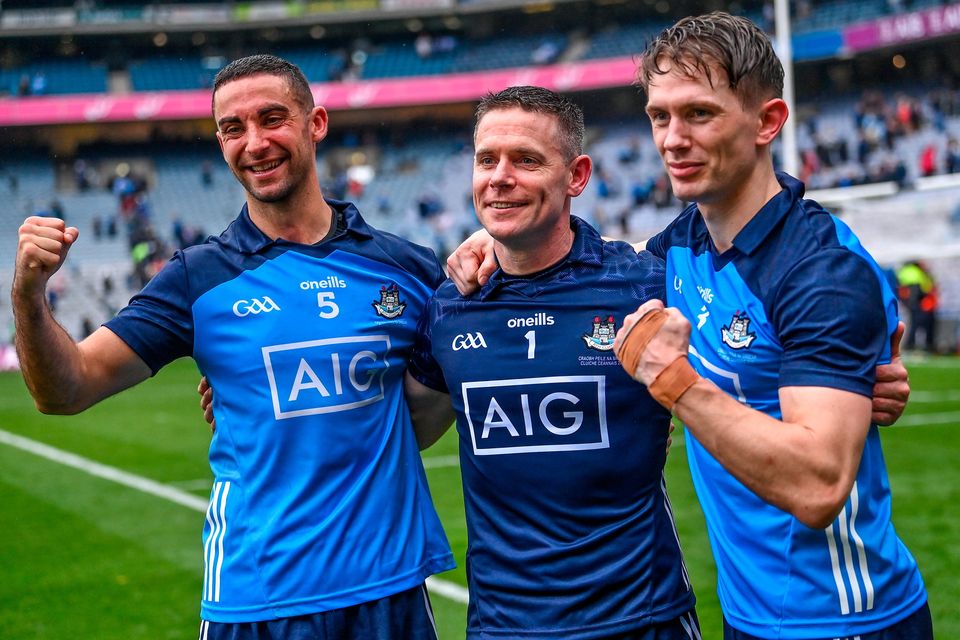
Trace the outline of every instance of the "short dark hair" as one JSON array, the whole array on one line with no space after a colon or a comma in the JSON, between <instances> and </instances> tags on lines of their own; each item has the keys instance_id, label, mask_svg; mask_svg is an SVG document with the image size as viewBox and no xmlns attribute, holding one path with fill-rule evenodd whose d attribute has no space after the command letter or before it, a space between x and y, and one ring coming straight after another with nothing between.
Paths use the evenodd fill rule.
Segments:
<instances>
[{"instance_id":1,"label":"short dark hair","mask_svg":"<svg viewBox=\"0 0 960 640\"><path fill-rule=\"evenodd\" d=\"M214 79L213 88L212 109L214 104L217 91L225 84L243 78L255 75L264 74L276 76L285 79L291 88L298 103L307 110L312 110L315 105L312 93L307 79L299 67L279 57L267 54L257 54L234 60L218 72Z\"/></svg>"},{"instance_id":2,"label":"short dark hair","mask_svg":"<svg viewBox=\"0 0 960 640\"><path fill-rule=\"evenodd\" d=\"M637 81L641 88L646 92L655 75L666 74L660 64L665 59L675 68L690 76L702 73L713 87L715 79L710 66L715 65L725 72L731 89L745 106L770 98L783 98L784 70L767 34L750 20L723 12L718 11L699 16L685 17L664 31L648 44L641 57Z\"/></svg>"},{"instance_id":3,"label":"short dark hair","mask_svg":"<svg viewBox=\"0 0 960 640\"><path fill-rule=\"evenodd\" d=\"M481 120L488 112L518 107L526 111L549 114L556 117L559 127L561 149L568 161L582 154L584 131L584 120L581 108L568 99L545 88L533 86L514 86L496 93L490 92L481 99L476 109L474 140Z\"/></svg>"}]
</instances>

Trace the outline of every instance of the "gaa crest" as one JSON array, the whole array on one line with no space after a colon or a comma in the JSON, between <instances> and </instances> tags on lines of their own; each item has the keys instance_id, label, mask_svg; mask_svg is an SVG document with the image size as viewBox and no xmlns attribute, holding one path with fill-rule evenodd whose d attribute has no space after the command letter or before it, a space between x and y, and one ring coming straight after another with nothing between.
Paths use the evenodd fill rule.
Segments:
<instances>
[{"instance_id":1,"label":"gaa crest","mask_svg":"<svg viewBox=\"0 0 960 640\"><path fill-rule=\"evenodd\" d=\"M604 320L599 316L595 316L593 320L592 332L587 334L583 334L582 337L588 348L594 349L600 351L609 351L613 349L616 330L615 322L613 316L609 316Z\"/></svg>"},{"instance_id":2,"label":"gaa crest","mask_svg":"<svg viewBox=\"0 0 960 640\"><path fill-rule=\"evenodd\" d=\"M402 314L406 306L400 299L398 286L392 283L389 287L382 286L380 292L380 300L372 303L376 311L377 315L387 318L396 318Z\"/></svg>"},{"instance_id":3,"label":"gaa crest","mask_svg":"<svg viewBox=\"0 0 960 640\"><path fill-rule=\"evenodd\" d=\"M725 344L734 349L741 349L749 347L757 335L749 331L750 319L746 314L738 311L734 315L728 325L721 328L722 340Z\"/></svg>"}]
</instances>

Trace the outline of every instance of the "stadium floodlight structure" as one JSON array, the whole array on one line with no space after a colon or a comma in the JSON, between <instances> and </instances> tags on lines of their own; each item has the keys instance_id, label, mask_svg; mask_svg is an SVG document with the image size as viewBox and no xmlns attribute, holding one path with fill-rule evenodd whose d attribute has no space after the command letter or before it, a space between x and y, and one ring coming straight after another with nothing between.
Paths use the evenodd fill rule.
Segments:
<instances>
[{"instance_id":1,"label":"stadium floodlight structure","mask_svg":"<svg viewBox=\"0 0 960 640\"><path fill-rule=\"evenodd\" d=\"M782 166L784 171L794 176L798 176L799 160L796 129L797 115L795 108L795 100L793 76L793 58L791 36L792 38L789 8L789 0L775 0L774 6L775 12L775 48L781 60L784 70L784 80L783 97L788 107L790 115L785 124L782 133Z\"/></svg>"}]
</instances>

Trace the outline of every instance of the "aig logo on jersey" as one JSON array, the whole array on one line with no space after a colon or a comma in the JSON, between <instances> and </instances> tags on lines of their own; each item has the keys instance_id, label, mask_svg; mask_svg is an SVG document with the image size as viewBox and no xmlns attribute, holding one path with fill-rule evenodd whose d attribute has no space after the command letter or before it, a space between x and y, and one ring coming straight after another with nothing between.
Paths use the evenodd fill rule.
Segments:
<instances>
[{"instance_id":1,"label":"aig logo on jersey","mask_svg":"<svg viewBox=\"0 0 960 640\"><path fill-rule=\"evenodd\" d=\"M383 377L389 365L387 359L391 344L387 335L334 338L269 346L262 349L264 362L269 381L276 420L280 420L308 415L344 411L367 405L382 400L384 396Z\"/></svg>"},{"instance_id":2,"label":"aig logo on jersey","mask_svg":"<svg viewBox=\"0 0 960 640\"><path fill-rule=\"evenodd\" d=\"M601 376L559 376L534 378L464 382L461 391L475 455L500 455L533 452L553 452L609 448L605 409L605 378Z\"/></svg>"},{"instance_id":3,"label":"aig logo on jersey","mask_svg":"<svg viewBox=\"0 0 960 640\"><path fill-rule=\"evenodd\" d=\"M380 293L380 300L372 303L376 311L377 315L390 319L400 316L403 312L406 306L400 299L399 287L395 284L388 286L382 286Z\"/></svg>"},{"instance_id":4,"label":"aig logo on jersey","mask_svg":"<svg viewBox=\"0 0 960 640\"><path fill-rule=\"evenodd\" d=\"M605 320L598 316L593 318L592 332L588 334L583 334L582 337L587 347L593 349L601 351L609 351L613 349L616 332L615 322L613 316L608 316Z\"/></svg>"},{"instance_id":5,"label":"aig logo on jersey","mask_svg":"<svg viewBox=\"0 0 960 640\"><path fill-rule=\"evenodd\" d=\"M281 311L280 307L267 295L262 298L255 298L248 300L245 299L237 300L232 307L233 313L238 317L245 317L251 315L257 315L261 313L268 313L272 311Z\"/></svg>"},{"instance_id":6,"label":"aig logo on jersey","mask_svg":"<svg viewBox=\"0 0 960 640\"><path fill-rule=\"evenodd\" d=\"M473 333L459 334L454 337L452 341L451 347L453 351L457 351L461 350L486 348L487 346L483 336L480 332Z\"/></svg>"}]
</instances>

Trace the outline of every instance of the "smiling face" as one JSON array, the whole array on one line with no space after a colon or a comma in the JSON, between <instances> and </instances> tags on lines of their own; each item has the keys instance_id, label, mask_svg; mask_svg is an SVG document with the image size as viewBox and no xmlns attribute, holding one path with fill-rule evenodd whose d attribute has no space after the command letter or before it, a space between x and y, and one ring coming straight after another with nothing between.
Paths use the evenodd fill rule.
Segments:
<instances>
[{"instance_id":1,"label":"smiling face","mask_svg":"<svg viewBox=\"0 0 960 640\"><path fill-rule=\"evenodd\" d=\"M647 88L648 102L646 111L651 121L654 140L668 174L675 195L685 201L699 203L701 211L732 209L757 187L758 167L762 167L767 148L767 137L760 134L764 130L763 105L745 106L730 87L724 72L715 66L711 68L713 85L703 72L689 75L667 62L660 64L665 73L654 76Z\"/></svg>"},{"instance_id":2,"label":"smiling face","mask_svg":"<svg viewBox=\"0 0 960 640\"><path fill-rule=\"evenodd\" d=\"M253 200L263 203L279 203L287 201L310 185L317 183L315 145L325 137L327 129L327 115L322 107L308 108L299 101L284 78L268 74L257 74L230 81L220 87L214 97L214 116L218 126L217 136L225 161Z\"/></svg>"},{"instance_id":3,"label":"smiling face","mask_svg":"<svg viewBox=\"0 0 960 640\"><path fill-rule=\"evenodd\" d=\"M588 181L591 167L590 159L583 155L567 158L561 149L558 123L554 115L516 108L493 109L482 116L475 133L475 161L473 173L474 204L479 221L490 234L507 252L538 252L543 254L543 260L557 261L562 255L554 256L563 240L570 237L570 198L580 194ZM497 252L502 264L504 256Z\"/></svg>"}]
</instances>

